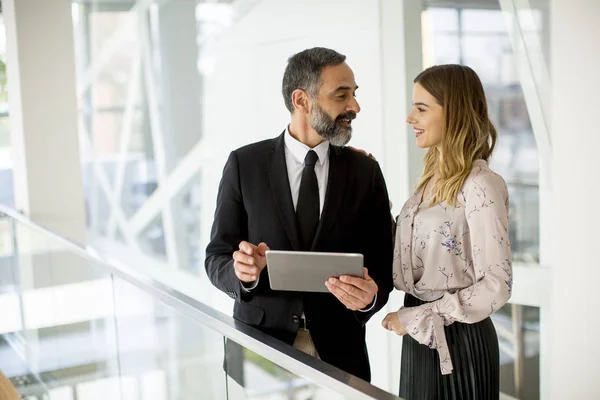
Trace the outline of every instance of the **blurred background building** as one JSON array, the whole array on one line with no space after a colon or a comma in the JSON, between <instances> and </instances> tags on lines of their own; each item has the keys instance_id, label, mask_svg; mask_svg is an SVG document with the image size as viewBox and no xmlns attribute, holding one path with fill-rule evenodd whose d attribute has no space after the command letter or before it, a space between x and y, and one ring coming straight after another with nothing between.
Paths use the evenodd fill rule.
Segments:
<instances>
[{"instance_id":1,"label":"blurred background building","mask_svg":"<svg viewBox=\"0 0 600 400\"><path fill-rule=\"evenodd\" d=\"M481 76L499 138L491 166L506 179L510 193L510 229L516 279L512 301L492 316L499 335L501 355L501 390L506 398L531 399L600 398L596 307L600 306L596 288L600 272L593 239L600 221L594 200L600 195L594 159L600 142L596 130L600 96L600 1L587 0L2 0L0 27L0 203L86 249L80 254L58 239L5 215L0 220L0 316L0 368L28 398L62 400L227 398L222 381L222 335L184 317L181 310L140 289L135 282L116 279L106 264L125 266L135 276L144 277L229 316L233 301L210 285L203 266L223 164L231 150L254 141L274 137L285 129L289 116L279 92L287 57L310 46L330 47L346 55L360 87L357 96L362 110L355 122L351 145L373 152L382 166L396 215L421 174L423 157L404 118L411 102L412 79L423 69L434 64L457 63L469 65ZM367 326L374 386L396 394L399 378L401 339L379 328L382 317L402 304L402 294L394 293L388 304ZM250 398L303 398L309 385L291 395L290 388L303 379L285 372L271 359L248 352L248 373L256 383Z\"/></svg>"}]
</instances>

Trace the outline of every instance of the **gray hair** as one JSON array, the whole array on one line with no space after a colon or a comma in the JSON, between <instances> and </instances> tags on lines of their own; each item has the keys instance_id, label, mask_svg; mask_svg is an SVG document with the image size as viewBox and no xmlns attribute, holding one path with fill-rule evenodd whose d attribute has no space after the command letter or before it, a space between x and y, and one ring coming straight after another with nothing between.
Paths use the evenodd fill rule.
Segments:
<instances>
[{"instance_id":1,"label":"gray hair","mask_svg":"<svg viewBox=\"0 0 600 400\"><path fill-rule=\"evenodd\" d=\"M286 108L293 114L294 108L292 101L292 93L297 89L301 89L307 92L312 98L316 98L320 84L320 78L323 68L327 66L335 66L341 64L345 61L346 56L330 49L319 47L315 47L298 53L289 58L282 82L282 92Z\"/></svg>"}]
</instances>

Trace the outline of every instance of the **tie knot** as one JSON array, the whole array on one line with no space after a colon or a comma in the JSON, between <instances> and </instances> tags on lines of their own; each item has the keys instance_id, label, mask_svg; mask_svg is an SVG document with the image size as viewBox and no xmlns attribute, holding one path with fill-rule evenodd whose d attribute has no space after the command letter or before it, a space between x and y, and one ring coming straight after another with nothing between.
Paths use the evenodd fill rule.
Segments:
<instances>
[{"instance_id":1,"label":"tie knot","mask_svg":"<svg viewBox=\"0 0 600 400\"><path fill-rule=\"evenodd\" d=\"M318 156L316 152L312 150L310 150L307 154L304 161L305 166L315 167L314 166L318 160Z\"/></svg>"}]
</instances>

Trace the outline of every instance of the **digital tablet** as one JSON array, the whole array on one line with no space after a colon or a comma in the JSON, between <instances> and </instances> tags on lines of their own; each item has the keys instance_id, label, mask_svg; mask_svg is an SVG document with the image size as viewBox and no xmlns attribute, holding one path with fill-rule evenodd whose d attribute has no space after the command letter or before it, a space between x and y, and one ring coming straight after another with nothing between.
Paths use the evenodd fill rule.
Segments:
<instances>
[{"instance_id":1,"label":"digital tablet","mask_svg":"<svg viewBox=\"0 0 600 400\"><path fill-rule=\"evenodd\" d=\"M314 292L329 292L324 283L331 277L338 277L342 275L349 275L363 277L363 255L354 253L299 252L295 251L286 251L268 250L266 254L268 275L271 289L276 290Z\"/></svg>"}]
</instances>

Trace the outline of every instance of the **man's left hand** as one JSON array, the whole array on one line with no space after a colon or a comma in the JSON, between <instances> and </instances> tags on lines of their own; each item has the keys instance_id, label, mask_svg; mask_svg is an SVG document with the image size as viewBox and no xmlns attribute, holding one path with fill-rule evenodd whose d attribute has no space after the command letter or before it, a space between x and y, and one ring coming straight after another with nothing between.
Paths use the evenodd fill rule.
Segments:
<instances>
[{"instance_id":1,"label":"man's left hand","mask_svg":"<svg viewBox=\"0 0 600 400\"><path fill-rule=\"evenodd\" d=\"M369 276L367 268L363 268L364 274L363 278L347 275L343 275L339 278L330 278L325 284L329 291L342 303L349 309L353 311L364 309L372 303L378 290L378 287L374 280Z\"/></svg>"}]
</instances>

